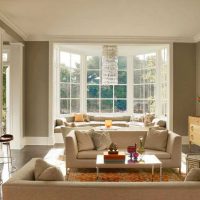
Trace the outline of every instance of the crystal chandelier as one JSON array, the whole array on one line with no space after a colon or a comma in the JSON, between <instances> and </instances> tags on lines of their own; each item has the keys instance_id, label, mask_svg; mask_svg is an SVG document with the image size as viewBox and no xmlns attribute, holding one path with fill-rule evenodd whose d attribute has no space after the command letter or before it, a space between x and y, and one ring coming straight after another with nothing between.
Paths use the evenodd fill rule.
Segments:
<instances>
[{"instance_id":1,"label":"crystal chandelier","mask_svg":"<svg viewBox=\"0 0 200 200\"><path fill-rule=\"evenodd\" d=\"M103 46L102 59L102 85L113 85L118 84L118 63L117 50L117 46L115 45L105 45Z\"/></svg>"}]
</instances>

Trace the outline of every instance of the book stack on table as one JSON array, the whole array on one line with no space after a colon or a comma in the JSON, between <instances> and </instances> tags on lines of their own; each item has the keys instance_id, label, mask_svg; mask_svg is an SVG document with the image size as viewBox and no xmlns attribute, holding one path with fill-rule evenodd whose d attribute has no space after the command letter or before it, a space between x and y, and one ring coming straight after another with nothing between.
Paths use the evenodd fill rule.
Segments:
<instances>
[{"instance_id":1,"label":"book stack on table","mask_svg":"<svg viewBox=\"0 0 200 200\"><path fill-rule=\"evenodd\" d=\"M107 163L124 163L125 161L125 154L121 152L117 154L108 154L107 152L105 153L104 154L104 162Z\"/></svg>"}]
</instances>

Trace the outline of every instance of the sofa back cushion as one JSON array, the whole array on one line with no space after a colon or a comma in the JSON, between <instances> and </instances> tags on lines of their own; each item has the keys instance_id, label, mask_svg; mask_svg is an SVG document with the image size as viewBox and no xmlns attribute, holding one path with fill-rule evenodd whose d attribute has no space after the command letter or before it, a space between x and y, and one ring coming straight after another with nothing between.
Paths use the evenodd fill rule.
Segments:
<instances>
[{"instance_id":1,"label":"sofa back cushion","mask_svg":"<svg viewBox=\"0 0 200 200\"><path fill-rule=\"evenodd\" d=\"M122 131L118 130L115 132L116 131L111 131L109 132L110 134L111 139L113 143L115 143L118 147L119 148L126 148L131 145L135 145L135 143L139 144L139 141L140 137L146 138L147 131L143 130L145 131L127 131L129 130L125 131L124 130Z\"/></svg>"},{"instance_id":2,"label":"sofa back cushion","mask_svg":"<svg viewBox=\"0 0 200 200\"><path fill-rule=\"evenodd\" d=\"M79 151L94 150L95 148L92 137L92 133L95 131L92 129L90 130L82 130L80 131L76 130L75 132L77 140L78 148Z\"/></svg>"},{"instance_id":3,"label":"sofa back cushion","mask_svg":"<svg viewBox=\"0 0 200 200\"><path fill-rule=\"evenodd\" d=\"M146 138L144 147L147 149L157 150L162 151L166 151L167 142L168 138L168 130L164 130L160 129L150 128Z\"/></svg>"}]
</instances>

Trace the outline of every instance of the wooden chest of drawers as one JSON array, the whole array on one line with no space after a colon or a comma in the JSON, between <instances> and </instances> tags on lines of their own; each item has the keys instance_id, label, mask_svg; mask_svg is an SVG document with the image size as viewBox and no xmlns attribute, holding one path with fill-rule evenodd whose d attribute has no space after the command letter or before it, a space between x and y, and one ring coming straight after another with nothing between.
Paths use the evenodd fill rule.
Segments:
<instances>
[{"instance_id":1,"label":"wooden chest of drawers","mask_svg":"<svg viewBox=\"0 0 200 200\"><path fill-rule=\"evenodd\" d=\"M188 126L189 142L189 147L191 151L191 145L192 143L200 146L200 117L189 116L188 122Z\"/></svg>"}]
</instances>

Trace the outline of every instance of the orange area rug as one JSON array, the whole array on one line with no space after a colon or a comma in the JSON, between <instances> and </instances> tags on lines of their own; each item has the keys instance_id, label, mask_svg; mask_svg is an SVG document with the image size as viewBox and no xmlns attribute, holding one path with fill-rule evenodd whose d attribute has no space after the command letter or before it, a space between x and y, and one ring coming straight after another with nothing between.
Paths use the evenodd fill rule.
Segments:
<instances>
[{"instance_id":1,"label":"orange area rug","mask_svg":"<svg viewBox=\"0 0 200 200\"><path fill-rule=\"evenodd\" d=\"M108 182L151 182L152 180L151 170L147 169L100 169L99 178L98 182L99 181ZM68 181L84 181L93 182L97 181L97 177L96 170L94 169L76 169L71 170L68 177ZM166 182L171 181L183 181L185 176L184 174L179 174L176 170L170 169L163 169L162 180ZM156 182L160 181L159 169L158 171L156 168L153 179L155 183Z\"/></svg>"}]
</instances>

